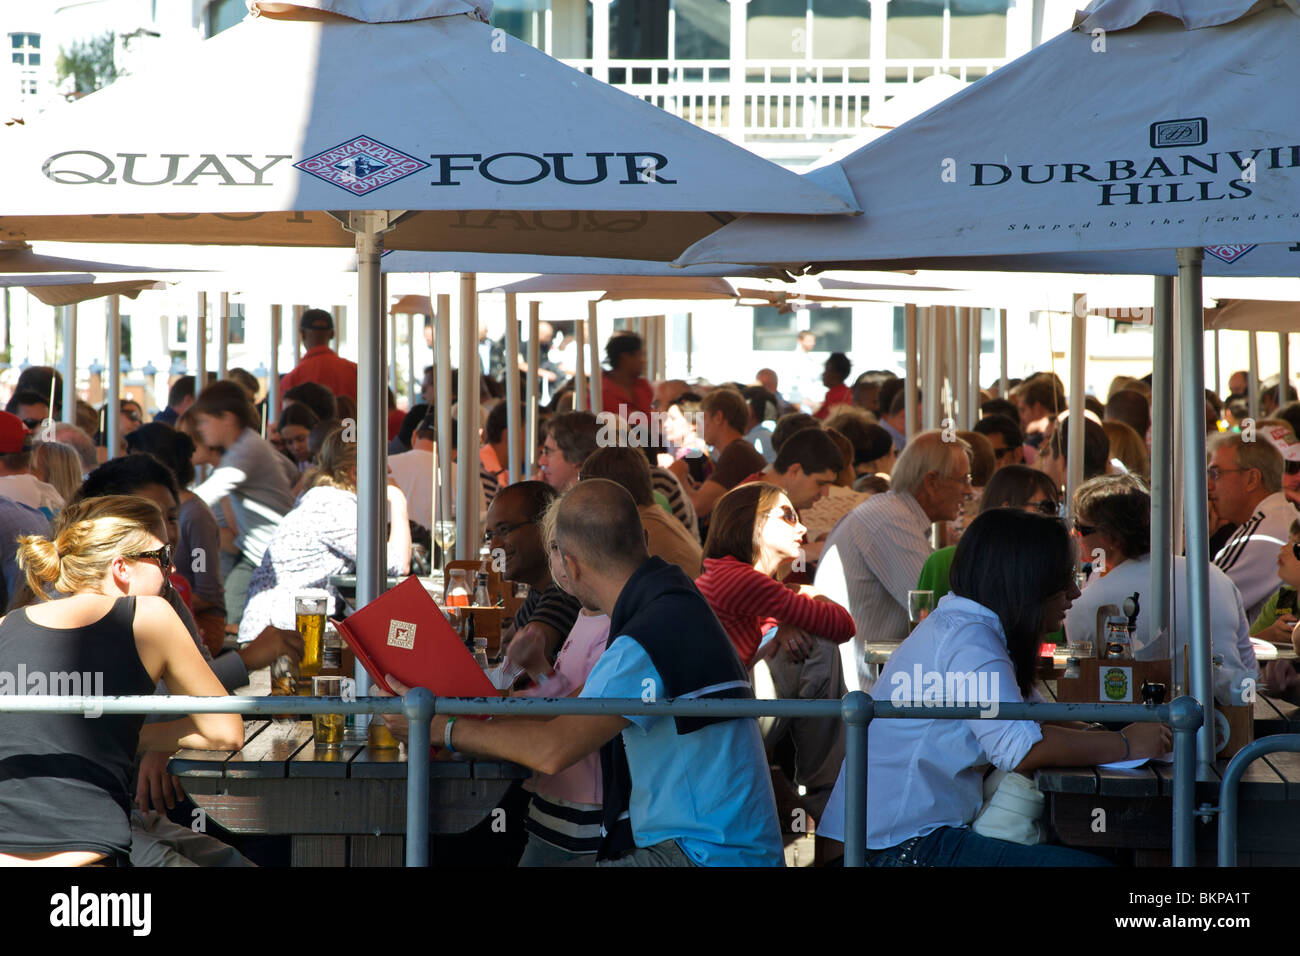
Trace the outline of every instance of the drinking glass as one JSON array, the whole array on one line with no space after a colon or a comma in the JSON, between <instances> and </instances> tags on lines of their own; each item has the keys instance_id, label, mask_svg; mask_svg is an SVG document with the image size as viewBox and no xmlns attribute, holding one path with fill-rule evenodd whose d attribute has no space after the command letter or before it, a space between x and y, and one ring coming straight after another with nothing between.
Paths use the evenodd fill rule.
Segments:
<instances>
[{"instance_id":1,"label":"drinking glass","mask_svg":"<svg viewBox=\"0 0 1300 956\"><path fill-rule=\"evenodd\" d=\"M321 669L323 657L323 641L328 605L328 593L323 591L302 591L295 596L295 616L296 628L303 641L303 654L299 667L300 674L305 677L317 675Z\"/></svg>"},{"instance_id":2,"label":"drinking glass","mask_svg":"<svg viewBox=\"0 0 1300 956\"><path fill-rule=\"evenodd\" d=\"M455 546L457 538L456 527L456 522L452 520L438 520L434 522L433 539L440 549L443 557L443 567L444 573L448 562L452 560L452 551Z\"/></svg>"},{"instance_id":3,"label":"drinking glass","mask_svg":"<svg viewBox=\"0 0 1300 956\"><path fill-rule=\"evenodd\" d=\"M346 715L337 713L313 714L313 731L316 745L331 748L338 748L343 743L346 720ZM312 678L313 696L323 698L341 698L343 678L338 676L317 676Z\"/></svg>"},{"instance_id":4,"label":"drinking glass","mask_svg":"<svg viewBox=\"0 0 1300 956\"><path fill-rule=\"evenodd\" d=\"M908 598L909 633L934 609L934 592L930 590L909 590Z\"/></svg>"}]
</instances>

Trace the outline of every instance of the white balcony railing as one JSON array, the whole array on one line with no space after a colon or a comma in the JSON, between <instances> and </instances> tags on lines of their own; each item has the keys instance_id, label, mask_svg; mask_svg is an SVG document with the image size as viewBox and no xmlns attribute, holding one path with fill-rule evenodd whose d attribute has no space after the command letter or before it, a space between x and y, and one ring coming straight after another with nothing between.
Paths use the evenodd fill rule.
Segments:
<instances>
[{"instance_id":1,"label":"white balcony railing","mask_svg":"<svg viewBox=\"0 0 1300 956\"><path fill-rule=\"evenodd\" d=\"M910 84L939 73L947 73L965 82L974 82L1008 61L1004 59L886 60L877 67L864 60L746 60L744 64L742 118L739 124L732 123L733 101L742 94L732 77L733 63L728 60L637 60L608 60L598 65L607 71L610 84L694 124L718 133L740 134L747 140L840 138L861 133L868 114ZM598 68L591 59L571 60L564 62L593 76Z\"/></svg>"}]
</instances>

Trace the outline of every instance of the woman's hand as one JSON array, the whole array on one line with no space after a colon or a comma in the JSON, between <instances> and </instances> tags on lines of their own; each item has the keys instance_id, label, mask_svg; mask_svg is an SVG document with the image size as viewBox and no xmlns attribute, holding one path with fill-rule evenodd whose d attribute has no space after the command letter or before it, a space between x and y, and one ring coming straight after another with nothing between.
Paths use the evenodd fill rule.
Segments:
<instances>
[{"instance_id":1,"label":"woman's hand","mask_svg":"<svg viewBox=\"0 0 1300 956\"><path fill-rule=\"evenodd\" d=\"M249 672L268 666L282 655L287 655L299 662L303 655L304 647L301 635L295 630L283 629L268 625L254 640L239 648L238 652Z\"/></svg>"},{"instance_id":2,"label":"woman's hand","mask_svg":"<svg viewBox=\"0 0 1300 956\"><path fill-rule=\"evenodd\" d=\"M522 668L535 680L541 675L549 675L552 671L546 656L546 636L539 627L530 622L511 637L506 656L507 663Z\"/></svg>"},{"instance_id":3,"label":"woman's hand","mask_svg":"<svg viewBox=\"0 0 1300 956\"><path fill-rule=\"evenodd\" d=\"M1162 758L1172 752L1173 738L1171 729L1165 724L1144 722L1131 724L1123 728L1122 734L1128 739L1130 752L1129 759L1137 759L1141 758L1156 759Z\"/></svg>"},{"instance_id":4,"label":"woman's hand","mask_svg":"<svg viewBox=\"0 0 1300 956\"><path fill-rule=\"evenodd\" d=\"M400 713L394 714L385 713L381 715L390 733L402 743L407 743L409 739L409 723L405 715ZM390 674L385 674L385 680L394 693L390 692L376 682L371 685L370 692L371 696L380 697L392 697L396 695L405 696L411 689L399 681Z\"/></svg>"}]
</instances>

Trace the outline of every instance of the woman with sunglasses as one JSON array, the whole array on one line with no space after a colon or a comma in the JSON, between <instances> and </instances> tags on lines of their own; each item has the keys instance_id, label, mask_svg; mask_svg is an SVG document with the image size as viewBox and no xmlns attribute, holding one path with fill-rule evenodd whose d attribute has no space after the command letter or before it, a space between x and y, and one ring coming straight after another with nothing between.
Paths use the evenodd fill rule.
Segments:
<instances>
[{"instance_id":1,"label":"woman with sunglasses","mask_svg":"<svg viewBox=\"0 0 1300 956\"><path fill-rule=\"evenodd\" d=\"M176 695L223 696L224 691L175 613L159 595L172 560L162 517L154 503L140 497L111 496L76 502L64 510L51 537L28 535L19 540L18 560L33 592L44 597L49 587L68 597L15 610L0 621L0 673L27 674L26 694L79 686L82 695L150 695L160 677ZM243 724L238 714L201 714L146 724L144 715L17 713L0 715L0 809L0 865L120 865L130 852L130 775L136 751L187 748L230 750L243 746ZM37 676L43 691L33 690Z\"/></svg>"},{"instance_id":2,"label":"woman with sunglasses","mask_svg":"<svg viewBox=\"0 0 1300 956\"><path fill-rule=\"evenodd\" d=\"M1084 852L1054 845L1025 845L979 835L970 828L981 807L984 772L989 764L1008 773L1030 774L1042 766L1089 766L1123 759L1164 755L1173 744L1169 727L1153 723L1134 723L1115 733L1033 721L976 718L969 720L883 719L872 724L867 773L866 843L869 866L1104 866L1104 860ZM933 675L968 675L978 689L978 704L1027 701L1032 695L1039 646L1047 633L1057 628L1078 593L1073 574L1075 548L1061 521L1000 507L980 513L960 540L952 568L952 590L894 653L875 686L898 704L921 704ZM819 838L842 841L844 833L844 774L842 770L818 831ZM948 689L944 703L956 705L965 694ZM926 687L912 686L918 674Z\"/></svg>"},{"instance_id":3,"label":"woman with sunglasses","mask_svg":"<svg viewBox=\"0 0 1300 956\"><path fill-rule=\"evenodd\" d=\"M1300 640L1295 635L1295 626L1300 620L1296 615L1300 604L1296 594L1300 589L1300 518L1291 524L1288 541L1278 550L1277 572L1282 585L1265 603L1250 627L1252 636L1283 647L1300 646ZM1274 692L1291 700L1300 689L1300 676L1293 661L1275 660L1267 663L1262 672L1262 683Z\"/></svg>"},{"instance_id":4,"label":"woman with sunglasses","mask_svg":"<svg viewBox=\"0 0 1300 956\"><path fill-rule=\"evenodd\" d=\"M850 612L808 585L786 586L779 582L802 557L805 529L785 492L774 485L758 482L741 485L724 495L714 507L704 551L704 573L694 582L726 630L744 665L752 670L756 696L785 699L840 698L846 691L838 645L850 640L857 629ZM844 725L838 720L798 718L786 722L765 718L759 721L765 740L771 746L789 730L795 742L795 784L806 788L805 807L815 819L821 814L844 752Z\"/></svg>"},{"instance_id":5,"label":"woman with sunglasses","mask_svg":"<svg viewBox=\"0 0 1300 956\"><path fill-rule=\"evenodd\" d=\"M1105 604L1122 609L1125 599L1137 592L1139 609L1131 639L1133 652L1138 655L1155 637L1152 626L1153 602L1146 599L1150 590L1150 526L1151 498L1144 482L1134 475L1113 475L1094 478L1081 484L1074 494L1074 530L1080 539L1081 558L1091 559L1093 572L1066 619L1066 631L1071 641L1098 640L1097 610ZM1248 694L1244 679L1256 680L1258 669L1240 593L1227 575L1212 563L1208 569L1210 624L1213 654L1222 657L1222 665L1216 668L1216 699L1222 704L1242 704ZM1190 633L1190 615L1186 589L1175 590L1173 611L1177 633ZM1185 558L1173 556L1175 580L1183 580Z\"/></svg>"}]
</instances>

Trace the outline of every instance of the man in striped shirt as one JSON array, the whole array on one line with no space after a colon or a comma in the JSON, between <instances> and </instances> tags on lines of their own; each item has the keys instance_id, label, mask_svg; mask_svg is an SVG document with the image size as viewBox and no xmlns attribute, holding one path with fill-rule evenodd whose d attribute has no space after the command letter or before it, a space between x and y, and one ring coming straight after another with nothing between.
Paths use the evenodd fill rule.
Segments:
<instances>
[{"instance_id":1,"label":"man in striped shirt","mask_svg":"<svg viewBox=\"0 0 1300 956\"><path fill-rule=\"evenodd\" d=\"M845 681L849 690L870 688L876 673L865 662L865 643L901 641L908 635L908 591L916 588L922 566L931 552L929 532L933 522L956 519L961 503L972 493L968 444L960 439L944 440L947 433L932 429L917 436L907 445L893 469L891 490L868 499L843 518L827 538L815 579L816 589L851 612L857 629L853 642L842 644Z\"/></svg>"},{"instance_id":2,"label":"man in striped shirt","mask_svg":"<svg viewBox=\"0 0 1300 956\"><path fill-rule=\"evenodd\" d=\"M1253 621L1268 598L1281 585L1276 566L1278 549L1289 540L1289 529L1298 512L1282 491L1283 459L1276 447L1266 440L1245 441L1241 434L1226 434L1213 444L1207 476L1208 498L1220 517L1239 526L1214 558L1214 564L1228 575L1241 593L1247 619Z\"/></svg>"}]
</instances>

